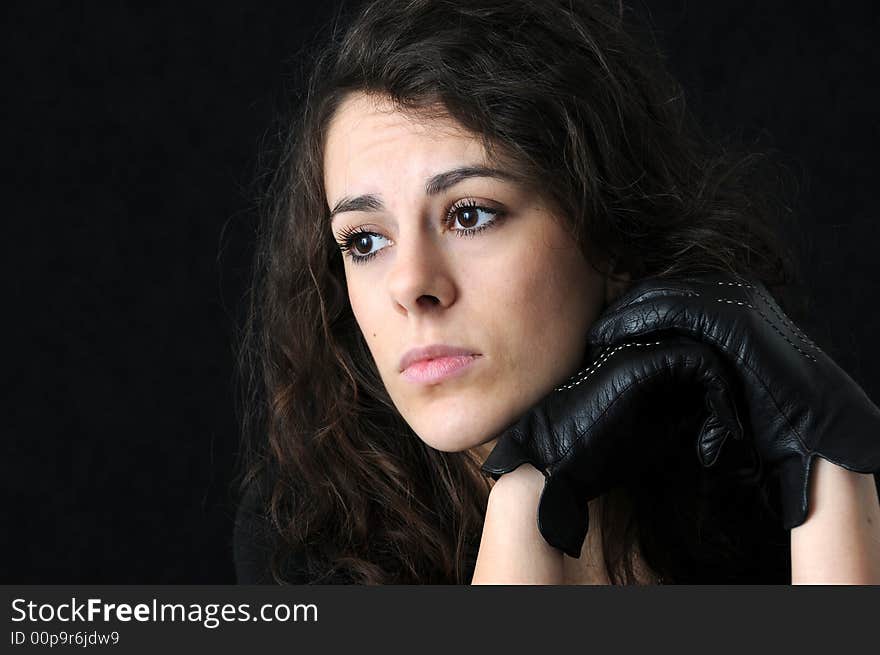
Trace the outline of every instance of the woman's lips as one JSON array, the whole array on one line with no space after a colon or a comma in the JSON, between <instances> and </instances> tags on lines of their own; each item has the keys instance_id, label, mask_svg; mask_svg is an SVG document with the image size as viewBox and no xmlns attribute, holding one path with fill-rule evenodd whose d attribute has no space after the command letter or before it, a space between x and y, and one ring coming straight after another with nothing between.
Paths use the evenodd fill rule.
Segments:
<instances>
[{"instance_id":1,"label":"woman's lips","mask_svg":"<svg viewBox=\"0 0 880 655\"><path fill-rule=\"evenodd\" d=\"M455 356L448 356L414 362L402 372L403 376L413 382L424 384L435 384L461 375L468 371L473 363L481 355L459 355Z\"/></svg>"}]
</instances>

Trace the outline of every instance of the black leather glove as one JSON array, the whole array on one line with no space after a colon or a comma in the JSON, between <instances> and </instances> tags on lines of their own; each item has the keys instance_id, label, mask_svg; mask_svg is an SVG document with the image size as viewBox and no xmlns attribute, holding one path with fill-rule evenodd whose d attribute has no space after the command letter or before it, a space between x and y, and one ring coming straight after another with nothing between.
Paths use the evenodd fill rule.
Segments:
<instances>
[{"instance_id":1,"label":"black leather glove","mask_svg":"<svg viewBox=\"0 0 880 655\"><path fill-rule=\"evenodd\" d=\"M764 467L778 480L784 529L800 526L808 514L809 476L813 458L817 456L857 473L880 472L880 410L857 384L786 316L762 283L719 274L679 280L650 279L637 284L605 311L590 329L589 342L607 347L624 339L648 339L665 332L688 336L710 345L736 373L744 402L741 413Z\"/></svg>"},{"instance_id":2,"label":"black leather glove","mask_svg":"<svg viewBox=\"0 0 880 655\"><path fill-rule=\"evenodd\" d=\"M627 427L642 400L659 397L650 380L664 379L671 399L665 410L670 417L681 410L681 395L672 389L686 379L697 380L707 389L707 407L711 408L697 438L698 455L705 467L715 463L727 434L750 438L766 470L778 479L784 529L794 528L805 521L808 509L810 467L816 455L860 474L880 471L880 411L861 388L788 319L761 283L717 274L682 279L652 278L638 283L608 307L593 325L588 336L593 363L582 372L583 382L556 389L501 435L482 468L496 478L528 460L547 477L539 506L538 526L548 543L575 557L588 528L584 503L606 489L628 457L641 459L651 434L633 434ZM665 350L653 357L651 348L677 342L683 350L675 356ZM656 403L642 402L656 413Z\"/></svg>"},{"instance_id":3,"label":"black leather glove","mask_svg":"<svg viewBox=\"0 0 880 655\"><path fill-rule=\"evenodd\" d=\"M714 464L726 437L743 435L733 403L724 363L709 346L685 337L667 335L658 339L620 339L609 347L589 347L585 361L590 364L548 395L499 435L497 443L480 468L496 479L527 461L545 474L545 483L538 505L538 528L547 543L578 559L589 525L588 502L632 475L669 445L668 438L688 438L696 444L696 455L705 467ZM690 425L683 435L669 435L683 425ZM694 417L682 423L681 417Z\"/></svg>"}]
</instances>

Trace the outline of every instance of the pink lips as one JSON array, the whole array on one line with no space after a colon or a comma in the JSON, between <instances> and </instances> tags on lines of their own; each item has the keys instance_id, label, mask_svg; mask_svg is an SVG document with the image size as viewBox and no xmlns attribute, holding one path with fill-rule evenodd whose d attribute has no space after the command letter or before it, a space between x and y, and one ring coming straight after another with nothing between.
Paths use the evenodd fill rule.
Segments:
<instances>
[{"instance_id":1,"label":"pink lips","mask_svg":"<svg viewBox=\"0 0 880 655\"><path fill-rule=\"evenodd\" d=\"M400 360L399 369L403 376L412 382L435 383L462 374L480 355L471 348L441 344L432 344L427 346L413 348L407 351Z\"/></svg>"},{"instance_id":2,"label":"pink lips","mask_svg":"<svg viewBox=\"0 0 880 655\"><path fill-rule=\"evenodd\" d=\"M404 377L413 382L426 383L436 383L463 374L480 355L457 355L417 361L409 365L403 372Z\"/></svg>"}]
</instances>

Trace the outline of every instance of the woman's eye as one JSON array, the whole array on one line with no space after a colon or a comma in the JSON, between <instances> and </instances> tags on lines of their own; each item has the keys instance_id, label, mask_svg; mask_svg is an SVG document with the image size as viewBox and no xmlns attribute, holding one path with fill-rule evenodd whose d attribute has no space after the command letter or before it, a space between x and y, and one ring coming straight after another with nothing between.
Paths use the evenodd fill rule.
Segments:
<instances>
[{"instance_id":1,"label":"woman's eye","mask_svg":"<svg viewBox=\"0 0 880 655\"><path fill-rule=\"evenodd\" d=\"M372 247L376 239L387 239L379 234L371 232L355 232L346 238L340 248L355 263L360 263L373 257L382 249L373 250Z\"/></svg>"},{"instance_id":2,"label":"woman's eye","mask_svg":"<svg viewBox=\"0 0 880 655\"><path fill-rule=\"evenodd\" d=\"M494 219L480 222L481 216L493 217L500 213L499 211L475 205L465 205L457 207L453 207L449 214L447 223L454 226L457 221L464 229L455 229L461 236L474 234L493 222Z\"/></svg>"},{"instance_id":3,"label":"woman's eye","mask_svg":"<svg viewBox=\"0 0 880 655\"><path fill-rule=\"evenodd\" d=\"M446 227L457 236L464 237L472 236L498 224L505 215L503 211L479 205L475 200L469 199L457 203L450 207L445 216L444 221ZM389 240L381 235L374 232L355 230L343 232L340 236L340 248L347 257L354 263L364 263L378 254L384 247L373 249L376 240ZM456 223L462 227L455 227Z\"/></svg>"}]
</instances>

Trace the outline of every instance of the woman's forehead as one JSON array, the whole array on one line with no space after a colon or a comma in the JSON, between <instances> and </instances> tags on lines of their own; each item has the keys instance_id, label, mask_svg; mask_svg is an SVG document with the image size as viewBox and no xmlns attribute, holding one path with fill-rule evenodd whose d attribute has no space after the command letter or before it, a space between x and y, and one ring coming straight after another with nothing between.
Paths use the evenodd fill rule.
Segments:
<instances>
[{"instance_id":1,"label":"woman's forehead","mask_svg":"<svg viewBox=\"0 0 880 655\"><path fill-rule=\"evenodd\" d=\"M462 129L453 120L434 117L419 120L386 104L377 105L372 99L357 98L344 104L331 123L327 133L324 156L324 173L326 193L330 204L340 196L368 192L369 186L386 185L390 182L404 183L409 179L425 180L439 172L456 166L486 164L486 152L480 139Z\"/></svg>"}]
</instances>

